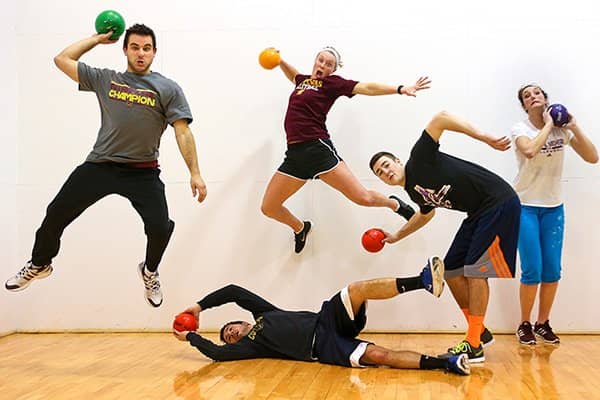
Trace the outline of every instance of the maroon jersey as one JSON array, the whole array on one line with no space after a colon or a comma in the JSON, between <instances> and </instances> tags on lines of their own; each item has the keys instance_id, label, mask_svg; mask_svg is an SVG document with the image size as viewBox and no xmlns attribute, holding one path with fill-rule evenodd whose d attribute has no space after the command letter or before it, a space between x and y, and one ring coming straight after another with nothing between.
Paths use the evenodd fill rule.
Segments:
<instances>
[{"instance_id":1,"label":"maroon jersey","mask_svg":"<svg viewBox=\"0 0 600 400\"><path fill-rule=\"evenodd\" d=\"M322 79L313 79L308 75L297 74L295 78L296 87L290 97L284 124L288 143L301 142L317 139L328 139L329 135L325 124L327 115L331 107L337 98L341 96L353 97L352 92L358 81L348 80L336 75L331 75Z\"/></svg>"}]
</instances>

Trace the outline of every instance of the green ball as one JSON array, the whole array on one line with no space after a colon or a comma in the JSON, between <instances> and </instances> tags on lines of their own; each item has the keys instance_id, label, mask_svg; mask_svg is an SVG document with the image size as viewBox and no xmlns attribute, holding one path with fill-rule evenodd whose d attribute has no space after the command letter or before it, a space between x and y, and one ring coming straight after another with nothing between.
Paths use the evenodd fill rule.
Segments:
<instances>
[{"instance_id":1,"label":"green ball","mask_svg":"<svg viewBox=\"0 0 600 400\"><path fill-rule=\"evenodd\" d=\"M113 10L105 10L98 15L95 21L96 32L100 34L106 33L113 30L113 33L109 39L116 40L121 36L125 30L125 22L123 17L117 12Z\"/></svg>"}]
</instances>

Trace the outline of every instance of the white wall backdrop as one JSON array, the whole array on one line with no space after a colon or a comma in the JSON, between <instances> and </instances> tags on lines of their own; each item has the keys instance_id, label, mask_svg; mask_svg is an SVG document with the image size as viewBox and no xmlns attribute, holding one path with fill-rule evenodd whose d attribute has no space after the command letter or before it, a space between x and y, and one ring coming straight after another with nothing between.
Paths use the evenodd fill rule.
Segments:
<instances>
[{"instance_id":1,"label":"white wall backdrop","mask_svg":"<svg viewBox=\"0 0 600 400\"><path fill-rule=\"evenodd\" d=\"M11 2L2 6L4 23L0 25L0 35L3 39L0 43L0 52L2 56L0 63L0 74L3 78L2 89L2 96L0 96L0 121L2 128L0 132L0 139L3 149L0 161L0 220L2 224L0 231L0 273L8 276L17 265L17 213L16 200L17 192L16 188L17 180L17 143L18 139L17 120L17 101L18 92L17 77L16 2ZM0 296L0 335L14 331L18 327L15 318L16 313L15 306L17 302L16 297L3 290Z\"/></svg>"},{"instance_id":2,"label":"white wall backdrop","mask_svg":"<svg viewBox=\"0 0 600 400\"><path fill-rule=\"evenodd\" d=\"M505 1L501 4L463 0L448 2L412 2L347 0L291 2L276 0L168 1L90 1L56 0L53 4L23 0L16 5L16 46L16 66L7 65L19 78L5 81L4 93L19 93L8 101L8 129L17 106L17 126L1 134L8 149L1 165L18 172L16 204L4 206L9 233L18 226L18 237L2 231L3 264L0 269L7 278L30 254L34 233L43 218L46 207L69 174L85 158L95 140L100 114L93 94L77 92L77 86L53 66L52 57L69 44L93 33L94 17L104 9L116 9L124 15L128 26L140 21L156 29L158 52L153 68L181 84L196 117L192 126L197 142L201 169L208 186L208 198L200 206L191 198L186 167L179 154L171 127L163 135L160 160L172 217L178 224L160 268L165 300L160 310L147 307L135 268L144 255L145 238L141 221L126 200L112 195L89 209L66 230L52 276L19 293L2 293L1 330L167 330L174 314L210 291L231 282L249 287L284 308L312 309L351 280L416 274L429 254L444 254L463 216L442 209L428 227L377 254L367 254L360 246L360 234L370 226L398 229L402 220L388 210L360 208L320 182L311 182L286 204L297 214L314 222L314 230L302 255L294 255L291 231L259 213L264 187L284 157L285 139L282 125L291 86L279 70L266 71L257 66L258 51L267 46L277 46L286 60L305 73L310 71L316 51L325 44L338 47L346 64L339 74L360 81L411 84L422 74L433 78L433 87L415 99L397 96L341 98L329 113L328 126L337 149L366 187L390 193L368 170L368 161L374 152L387 148L405 158L429 118L442 108L468 118L477 126L499 135L508 134L512 124L525 117L516 98L517 87L532 81L542 85L554 101L566 104L595 143L600 146L600 122L594 117L598 103L600 59L595 48L600 31L600 18L593 1L552 2ZM572 153L567 158L564 184L567 219L563 278L551 320L558 331L600 331L600 311L595 307L600 216L600 167L585 164ZM463 330L466 323L448 291L438 300L423 292L404 295L390 301L370 303L368 330ZM517 170L513 152L499 153L464 136L450 133L442 138L442 150L478 162L511 181ZM518 279L493 282L487 324L496 331L512 331L519 322ZM81 59L88 64L123 70L126 64L119 44L96 47ZM202 315L204 329L215 329L228 319L249 316L230 306ZM15 187L9 176L2 181L3 205ZM5 305L28 311L6 315Z\"/></svg>"}]
</instances>

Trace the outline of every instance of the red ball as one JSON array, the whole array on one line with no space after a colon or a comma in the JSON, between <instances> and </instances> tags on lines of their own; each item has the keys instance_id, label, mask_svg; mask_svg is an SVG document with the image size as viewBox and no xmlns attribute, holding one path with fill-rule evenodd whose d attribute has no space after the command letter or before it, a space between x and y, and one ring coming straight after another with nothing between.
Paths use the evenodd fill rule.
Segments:
<instances>
[{"instance_id":1,"label":"red ball","mask_svg":"<svg viewBox=\"0 0 600 400\"><path fill-rule=\"evenodd\" d=\"M186 313L179 313L175 318L173 324L173 328L179 332L184 331L196 331L198 328L198 320L192 314Z\"/></svg>"},{"instance_id":2,"label":"red ball","mask_svg":"<svg viewBox=\"0 0 600 400\"><path fill-rule=\"evenodd\" d=\"M380 251L384 247L384 243L381 241L386 237L382 230L373 228L364 232L362 236L362 244L366 251L374 253Z\"/></svg>"}]
</instances>

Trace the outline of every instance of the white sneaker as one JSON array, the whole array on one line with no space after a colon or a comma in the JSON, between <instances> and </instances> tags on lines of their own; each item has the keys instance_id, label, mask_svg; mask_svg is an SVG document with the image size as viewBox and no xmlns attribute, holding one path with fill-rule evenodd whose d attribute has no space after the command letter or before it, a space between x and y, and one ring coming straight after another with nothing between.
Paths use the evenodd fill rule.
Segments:
<instances>
[{"instance_id":1,"label":"white sneaker","mask_svg":"<svg viewBox=\"0 0 600 400\"><path fill-rule=\"evenodd\" d=\"M440 297L441 294L444 288L444 263L442 259L436 256L434 256L428 259L427 264L423 269L421 273L421 277L426 290L433 294L436 297Z\"/></svg>"},{"instance_id":2,"label":"white sneaker","mask_svg":"<svg viewBox=\"0 0 600 400\"><path fill-rule=\"evenodd\" d=\"M31 282L36 279L40 279L45 278L51 274L53 270L52 266L50 264L43 266L38 267L33 265L29 260L24 267L14 276L6 281L5 288L10 291L19 291L23 290L28 287Z\"/></svg>"},{"instance_id":3,"label":"white sneaker","mask_svg":"<svg viewBox=\"0 0 600 400\"><path fill-rule=\"evenodd\" d=\"M159 272L151 272L145 269L145 262L141 262L138 266L138 272L143 281L144 286L145 290L145 297L147 302L153 307L159 307L162 303L163 299L159 277Z\"/></svg>"}]
</instances>

